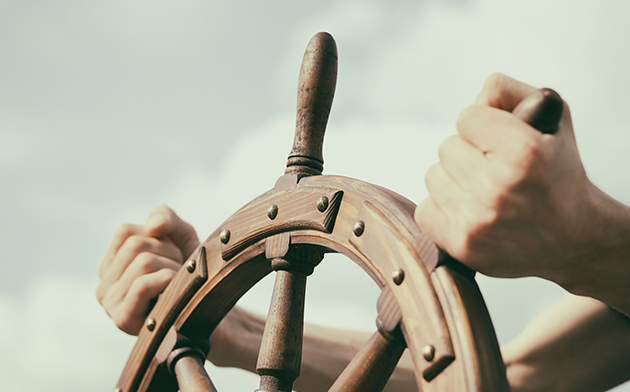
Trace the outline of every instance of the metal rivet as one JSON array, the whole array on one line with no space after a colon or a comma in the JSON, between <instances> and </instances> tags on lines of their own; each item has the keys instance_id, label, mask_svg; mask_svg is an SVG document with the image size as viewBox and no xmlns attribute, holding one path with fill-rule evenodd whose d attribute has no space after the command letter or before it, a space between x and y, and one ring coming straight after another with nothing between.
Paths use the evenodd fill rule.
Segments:
<instances>
[{"instance_id":1,"label":"metal rivet","mask_svg":"<svg viewBox=\"0 0 630 392\"><path fill-rule=\"evenodd\" d=\"M196 262L193 258L186 263L186 267L189 273L193 273L195 270L196 266Z\"/></svg>"},{"instance_id":2,"label":"metal rivet","mask_svg":"<svg viewBox=\"0 0 630 392\"><path fill-rule=\"evenodd\" d=\"M118 387L114 389L114 392L122 392L122 389L119 387Z\"/></svg>"},{"instance_id":3,"label":"metal rivet","mask_svg":"<svg viewBox=\"0 0 630 392\"><path fill-rule=\"evenodd\" d=\"M393 281L396 285L400 285L403 281L405 276L404 270L400 269L399 269L392 272L392 277Z\"/></svg>"},{"instance_id":4,"label":"metal rivet","mask_svg":"<svg viewBox=\"0 0 630 392\"><path fill-rule=\"evenodd\" d=\"M155 329L156 325L156 320L153 318L148 318L146 322L147 329L150 331L152 331Z\"/></svg>"},{"instance_id":5,"label":"metal rivet","mask_svg":"<svg viewBox=\"0 0 630 392\"><path fill-rule=\"evenodd\" d=\"M427 362L428 360L429 362L433 360L435 355L435 347L431 345L426 345L428 346L423 347L422 352L423 356Z\"/></svg>"},{"instance_id":6,"label":"metal rivet","mask_svg":"<svg viewBox=\"0 0 630 392\"><path fill-rule=\"evenodd\" d=\"M365 229L365 223L361 220L359 220L354 224L353 229L353 233L358 237L362 235Z\"/></svg>"},{"instance_id":7,"label":"metal rivet","mask_svg":"<svg viewBox=\"0 0 630 392\"><path fill-rule=\"evenodd\" d=\"M276 217L278 213L278 206L275 204L273 204L269 206L267 210L267 215L269 219L274 220Z\"/></svg>"},{"instance_id":8,"label":"metal rivet","mask_svg":"<svg viewBox=\"0 0 630 392\"><path fill-rule=\"evenodd\" d=\"M229 242L231 233L230 232L229 230L225 229L220 233L220 239L223 244L227 244Z\"/></svg>"},{"instance_id":9,"label":"metal rivet","mask_svg":"<svg viewBox=\"0 0 630 392\"><path fill-rule=\"evenodd\" d=\"M317 209L321 212L325 212L328 207L329 203L329 199L325 196L321 196L317 202Z\"/></svg>"}]
</instances>

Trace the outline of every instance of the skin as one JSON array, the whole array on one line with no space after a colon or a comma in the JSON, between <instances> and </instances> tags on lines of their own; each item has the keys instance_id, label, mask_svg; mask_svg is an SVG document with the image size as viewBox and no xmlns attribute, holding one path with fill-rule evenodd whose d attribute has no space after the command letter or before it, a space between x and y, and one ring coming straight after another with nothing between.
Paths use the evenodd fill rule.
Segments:
<instances>
[{"instance_id":1,"label":"skin","mask_svg":"<svg viewBox=\"0 0 630 392\"><path fill-rule=\"evenodd\" d=\"M97 298L118 327L128 334L137 335L145 320L153 301L166 287L182 263L200 245L195 230L166 206L159 206L151 211L144 225L124 224L118 227L98 267L101 281L96 290ZM336 378L369 338L369 334L307 324L305 328L301 375L293 385L296 390L303 392L328 390ZM212 347L208 359L217 366L240 368L254 373L265 321L260 317L236 307L226 315L210 337ZM398 367L390 379L384 391L417 391L411 357L406 353L401 359Z\"/></svg>"},{"instance_id":2,"label":"skin","mask_svg":"<svg viewBox=\"0 0 630 392\"><path fill-rule=\"evenodd\" d=\"M568 296L538 316L524 332L501 349L512 392L586 392L603 391L630 379L630 323L601 302L588 297ZM160 206L151 212L144 226L124 224L118 228L99 266L102 279L97 289L97 296L118 327L129 334L137 334L145 319L152 301L165 287L182 263L195 248L198 241L195 231L166 206ZM326 391L358 351L363 347L369 336L365 333L306 324L305 329L301 375L294 384L295 391L314 392ZM220 323L210 338L212 349L207 358L217 366L240 368L254 373L264 326L264 318L235 307ZM411 358L406 352L384 391L417 391ZM164 254L171 254L173 258L166 263ZM123 265L127 266L123 273L119 272ZM148 233L153 233L159 237L150 237Z\"/></svg>"},{"instance_id":3,"label":"skin","mask_svg":"<svg viewBox=\"0 0 630 392\"><path fill-rule=\"evenodd\" d=\"M464 108L457 120L457 134L446 139L439 148L439 161L426 173L425 182L430 196L417 206L415 219L420 228L448 253L473 269L491 276L508 277L536 276L558 283L572 293L596 298L625 313L630 314L630 228L630 208L614 200L593 185L587 177L578 153L569 109L565 102L558 133L551 135L540 133L510 113L519 102L536 89L498 73L489 77L474 105Z\"/></svg>"},{"instance_id":4,"label":"skin","mask_svg":"<svg viewBox=\"0 0 630 392\"><path fill-rule=\"evenodd\" d=\"M497 74L489 78L475 104L463 110L457 121L458 134L446 139L439 150L440 162L429 170L425 179L430 196L417 207L415 217L419 227L451 255L474 269L489 275L506 277L537 276L556 282L571 292L591 297L570 296L543 313L516 339L502 349L512 392L539 391L603 391L630 378L630 322L612 311L605 303L630 315L630 270L626 256L630 250L630 209L601 192L587 178L578 154L567 104L556 135L543 135L508 113L535 88ZM199 244L195 230L166 206L159 206L150 213L144 225L123 224L119 227L99 264L100 283L96 291L98 299L120 329L130 334L137 334L154 300L165 288L186 259ZM304 392L325 391L369 337L359 333L306 324L301 375L296 381L294 389ZM212 347L208 359L218 366L236 367L254 372L265 320L235 307L217 327L210 339ZM386 389L390 391L416 391L411 359L404 355Z\"/></svg>"},{"instance_id":5,"label":"skin","mask_svg":"<svg viewBox=\"0 0 630 392\"><path fill-rule=\"evenodd\" d=\"M516 339L501 348L512 392L535 392L539 391L556 392L593 392L606 391L630 378L630 322L621 317L604 304L591 298L568 295L541 313Z\"/></svg>"}]
</instances>

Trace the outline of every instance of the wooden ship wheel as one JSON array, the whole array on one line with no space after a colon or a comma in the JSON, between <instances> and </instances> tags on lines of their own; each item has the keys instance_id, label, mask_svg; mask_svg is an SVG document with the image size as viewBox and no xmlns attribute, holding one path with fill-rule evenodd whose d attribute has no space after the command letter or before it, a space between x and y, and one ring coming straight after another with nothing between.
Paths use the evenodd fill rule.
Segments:
<instances>
[{"instance_id":1,"label":"wooden ship wheel","mask_svg":"<svg viewBox=\"0 0 630 392\"><path fill-rule=\"evenodd\" d=\"M216 326L244 293L272 271L277 275L257 363L261 392L289 392L300 371L303 333L304 298L307 278L327 253L341 253L356 263L372 278L382 291L376 305L378 315L374 334L338 378L329 391L381 391L405 349L409 350L413 361L418 389L425 392L500 392L509 390L503 363L493 327L473 272L441 252L431 240L420 232L413 219L415 204L390 190L351 178L323 175L322 143L335 89L337 69L337 52L334 40L326 33L319 33L310 42L305 52L298 83L297 123L293 148L289 156L286 170L272 189L252 201L234 214L203 242L183 265L149 314L116 387L115 392L216 391L203 365L209 349L209 338ZM539 90L538 95L519 105L519 116L531 124L541 119L541 102L554 102L553 90Z\"/></svg>"}]
</instances>

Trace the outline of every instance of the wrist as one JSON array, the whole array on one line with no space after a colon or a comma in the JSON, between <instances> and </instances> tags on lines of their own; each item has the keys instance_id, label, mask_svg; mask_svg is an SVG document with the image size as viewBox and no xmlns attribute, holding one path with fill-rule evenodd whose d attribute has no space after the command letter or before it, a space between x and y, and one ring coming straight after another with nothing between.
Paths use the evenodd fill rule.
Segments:
<instances>
[{"instance_id":1,"label":"wrist","mask_svg":"<svg viewBox=\"0 0 630 392\"><path fill-rule=\"evenodd\" d=\"M566 250L563 262L564 266L552 279L573 294L594 297L626 314L630 313L630 208L609 196L595 186L591 184L585 195L587 202L581 214L581 225L576 225L573 229L576 235L572 239L573 245Z\"/></svg>"}]
</instances>

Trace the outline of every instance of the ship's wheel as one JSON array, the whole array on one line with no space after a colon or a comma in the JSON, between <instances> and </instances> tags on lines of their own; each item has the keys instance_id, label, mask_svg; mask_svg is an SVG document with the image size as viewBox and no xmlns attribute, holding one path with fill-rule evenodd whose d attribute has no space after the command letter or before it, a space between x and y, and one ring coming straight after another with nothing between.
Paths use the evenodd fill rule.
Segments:
<instances>
[{"instance_id":1,"label":"ship's wheel","mask_svg":"<svg viewBox=\"0 0 630 392\"><path fill-rule=\"evenodd\" d=\"M411 351L419 390L449 392L509 391L505 371L491 320L474 278L474 273L443 254L430 239L420 232L413 219L415 204L390 190L351 178L323 175L322 143L336 84L337 52L334 40L326 33L319 33L310 42L305 52L299 78L296 133L286 170L274 187L239 210L206 239L184 264L148 316L115 390L121 392L216 391L203 366L209 347L209 338L216 326L244 293L272 271L277 275L257 364L260 381L259 391L289 392L300 371L303 331L304 296L307 279L327 253L341 253L356 263L372 278L382 291L377 303L378 316L374 334L334 383L330 391L381 391L405 349ZM520 118L526 118L537 111L530 108Z\"/></svg>"}]
</instances>

